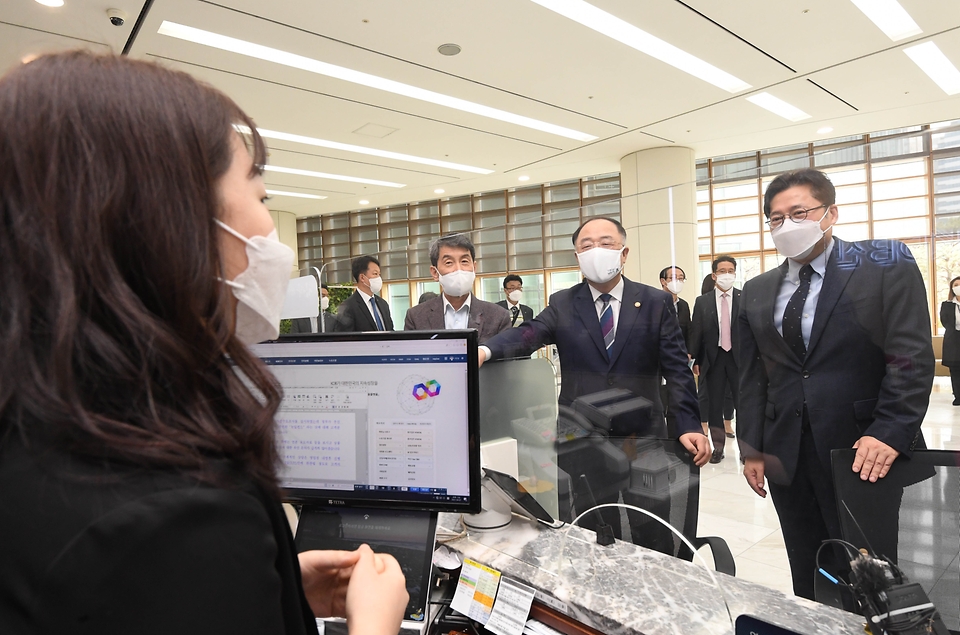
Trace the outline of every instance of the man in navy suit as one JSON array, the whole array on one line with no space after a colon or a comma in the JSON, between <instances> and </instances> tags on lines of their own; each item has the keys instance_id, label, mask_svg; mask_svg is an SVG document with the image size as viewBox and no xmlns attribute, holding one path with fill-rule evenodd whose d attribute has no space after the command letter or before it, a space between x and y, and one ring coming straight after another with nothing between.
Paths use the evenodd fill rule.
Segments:
<instances>
[{"instance_id":1,"label":"man in navy suit","mask_svg":"<svg viewBox=\"0 0 960 635\"><path fill-rule=\"evenodd\" d=\"M626 279L621 272L627 257L626 232L618 221L597 217L584 222L572 236L581 271L587 280L552 295L548 306L535 318L497 335L480 347L480 360L527 356L544 345L556 344L560 359L562 383L558 403L569 406L576 398L616 388L623 388L653 403L651 419L658 429L615 430L612 435L637 436L664 434L663 409L659 394L660 376L666 377L672 408L676 415L679 440L700 466L710 459L710 443L702 433L693 377L687 364L688 358L670 294Z\"/></svg>"},{"instance_id":2,"label":"man in navy suit","mask_svg":"<svg viewBox=\"0 0 960 635\"><path fill-rule=\"evenodd\" d=\"M352 275L356 282L356 291L338 306L336 331L343 332L370 331L394 331L394 326L390 313L389 304L379 295L383 284L383 279L381 275L379 262L374 256L361 256L352 261Z\"/></svg>"},{"instance_id":3,"label":"man in navy suit","mask_svg":"<svg viewBox=\"0 0 960 635\"><path fill-rule=\"evenodd\" d=\"M744 474L750 487L763 498L767 479L780 520L796 594L814 600L815 556L823 540L841 537L840 519L831 476L831 449L856 447L856 457L850 468L867 482L885 477L893 461L906 459L916 447L924 447L919 428L927 410L934 372L928 303L921 274L908 248L899 241L877 240L848 243L831 236L838 217L834 186L822 172L806 169L780 174L769 186L764 197L764 209L777 250L788 259L780 266L747 282L742 291L739 319L740 404L737 434L744 462ZM889 524L896 528L895 514Z\"/></svg>"},{"instance_id":4,"label":"man in navy suit","mask_svg":"<svg viewBox=\"0 0 960 635\"><path fill-rule=\"evenodd\" d=\"M713 260L712 267L715 289L698 297L695 303L688 344L690 354L694 360L693 373L701 378L701 388L707 391L708 412L701 414L701 419L706 416L713 445L713 454L709 462L718 463L723 460L726 436L733 437L733 433L727 434L724 413L724 400L727 389L731 391L735 408L738 401L738 387L739 381L736 357L738 339L736 326L741 292L733 286L736 275L736 260L728 255L722 255Z\"/></svg>"}]
</instances>

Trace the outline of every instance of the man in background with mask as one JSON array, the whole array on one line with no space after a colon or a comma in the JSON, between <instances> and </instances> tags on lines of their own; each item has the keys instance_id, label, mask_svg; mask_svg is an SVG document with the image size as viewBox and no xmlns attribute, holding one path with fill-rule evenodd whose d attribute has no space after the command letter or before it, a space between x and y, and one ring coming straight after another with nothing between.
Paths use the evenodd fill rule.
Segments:
<instances>
[{"instance_id":1,"label":"man in background with mask","mask_svg":"<svg viewBox=\"0 0 960 635\"><path fill-rule=\"evenodd\" d=\"M659 278L662 289L671 294L683 338L689 353L689 332L691 321L691 316L689 304L677 295L682 291L685 280L685 272L678 266L664 268L659 274ZM663 405L666 418L668 437L676 437L676 417L670 405L669 398L669 391L666 385L666 381L662 380L660 391L661 401Z\"/></svg>"},{"instance_id":2,"label":"man in background with mask","mask_svg":"<svg viewBox=\"0 0 960 635\"><path fill-rule=\"evenodd\" d=\"M707 391L707 413L701 413L701 419L706 415L713 444L713 455L709 462L718 463L724 459L725 438L733 436L731 422L724 418L724 397L729 387L736 409L739 395L738 385L739 380L736 356L738 339L736 329L741 292L733 286L736 275L736 259L727 255L721 255L713 261L712 268L715 287L713 291L698 297L695 304L688 343L690 355L694 358L693 373L701 378L701 388Z\"/></svg>"},{"instance_id":3,"label":"man in background with mask","mask_svg":"<svg viewBox=\"0 0 960 635\"><path fill-rule=\"evenodd\" d=\"M406 314L404 330L476 329L481 343L510 327L510 313L496 304L480 300L472 293L475 277L475 247L465 234L451 234L435 240L430 247L431 273L435 281L440 283L442 290L440 297L434 298L409 309Z\"/></svg>"},{"instance_id":4,"label":"man in background with mask","mask_svg":"<svg viewBox=\"0 0 960 635\"><path fill-rule=\"evenodd\" d=\"M321 283L320 316L323 321L323 329L321 330L318 318L311 317L307 318L297 318L292 320L290 332L292 334L304 333L331 332L336 331L337 318L334 314L328 311L329 305L329 291L326 283Z\"/></svg>"},{"instance_id":5,"label":"man in background with mask","mask_svg":"<svg viewBox=\"0 0 960 635\"><path fill-rule=\"evenodd\" d=\"M394 327L388 303L379 296L383 282L380 271L379 261L374 256L361 256L352 261L352 274L356 282L356 291L338 307L336 330L342 332L371 331L393 331Z\"/></svg>"},{"instance_id":6,"label":"man in background with mask","mask_svg":"<svg viewBox=\"0 0 960 635\"><path fill-rule=\"evenodd\" d=\"M831 235L838 216L833 183L820 171L806 169L783 173L770 183L764 197L764 210L777 251L786 258L782 265L747 282L742 291L739 319L740 406L737 431L748 485L763 498L767 479L789 556L795 594L814 600L816 553L823 540L842 537L831 471L831 449L856 447L856 456L849 468L870 482L885 477L892 463L925 446L919 428L926 412L934 374L928 303L921 274L907 246L896 240L876 240L848 243ZM820 561L827 571L838 558L825 548ZM896 515L890 523L895 546Z\"/></svg>"},{"instance_id":7,"label":"man in background with mask","mask_svg":"<svg viewBox=\"0 0 960 635\"><path fill-rule=\"evenodd\" d=\"M627 438L665 435L663 409L659 394L661 374L666 380L676 420L678 439L701 467L710 457L710 444L701 429L694 380L687 363L688 357L670 294L626 279L621 272L628 253L625 230L618 221L597 216L586 221L574 233L572 239L585 281L552 295L548 306L535 318L497 336L480 348L479 361L526 356L544 345L555 344L560 357L561 379L560 405L569 406L578 398L620 388L653 403L647 429L611 430L611 437ZM605 509L600 512L619 536L619 509ZM634 542L644 544L645 536L629 513ZM623 493L626 503L632 502L632 495L627 491Z\"/></svg>"},{"instance_id":8,"label":"man in background with mask","mask_svg":"<svg viewBox=\"0 0 960 635\"><path fill-rule=\"evenodd\" d=\"M511 314L511 326L516 327L524 322L533 319L533 311L531 307L521 304L522 294L522 279L519 275L513 274L508 274L503 281L503 289L507 299L497 302L497 305L507 309Z\"/></svg>"}]
</instances>

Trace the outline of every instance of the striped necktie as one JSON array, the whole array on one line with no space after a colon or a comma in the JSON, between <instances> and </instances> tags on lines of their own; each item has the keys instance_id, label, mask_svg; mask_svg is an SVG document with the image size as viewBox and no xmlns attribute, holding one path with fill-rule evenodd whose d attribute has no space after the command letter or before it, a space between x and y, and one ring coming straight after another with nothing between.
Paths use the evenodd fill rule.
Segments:
<instances>
[{"instance_id":1,"label":"striped necktie","mask_svg":"<svg viewBox=\"0 0 960 635\"><path fill-rule=\"evenodd\" d=\"M598 297L603 303L600 315L600 325L605 347L609 358L615 337L613 309L610 303L611 295L607 293L603 293Z\"/></svg>"},{"instance_id":2,"label":"striped necktie","mask_svg":"<svg viewBox=\"0 0 960 635\"><path fill-rule=\"evenodd\" d=\"M371 306L376 323L378 331L385 331L384 326L380 316L380 314L375 301L375 298L371 297L369 301Z\"/></svg>"}]
</instances>

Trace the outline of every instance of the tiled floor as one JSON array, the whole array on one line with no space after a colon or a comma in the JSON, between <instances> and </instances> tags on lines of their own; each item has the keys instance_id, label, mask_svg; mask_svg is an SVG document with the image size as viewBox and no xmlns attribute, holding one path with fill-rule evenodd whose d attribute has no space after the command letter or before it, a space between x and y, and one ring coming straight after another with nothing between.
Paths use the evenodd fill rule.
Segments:
<instances>
[{"instance_id":1,"label":"tiled floor","mask_svg":"<svg viewBox=\"0 0 960 635\"><path fill-rule=\"evenodd\" d=\"M737 576L792 594L792 587L790 573L777 515L770 497L762 499L751 490L744 479L734 444L727 443L727 457L719 464L705 466L701 471L701 492L698 535L713 535L724 537L736 560ZM932 449L960 450L960 407L953 407L949 377L936 377L927 415L922 427L927 446Z\"/></svg>"}]
</instances>

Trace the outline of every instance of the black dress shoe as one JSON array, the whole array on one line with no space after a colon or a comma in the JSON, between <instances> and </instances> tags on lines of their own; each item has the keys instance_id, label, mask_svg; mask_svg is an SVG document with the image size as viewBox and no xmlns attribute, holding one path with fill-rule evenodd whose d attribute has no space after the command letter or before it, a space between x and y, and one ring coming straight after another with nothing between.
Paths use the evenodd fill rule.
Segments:
<instances>
[{"instance_id":1,"label":"black dress shoe","mask_svg":"<svg viewBox=\"0 0 960 635\"><path fill-rule=\"evenodd\" d=\"M715 450L709 461L712 464L718 464L724 459L724 454L723 450Z\"/></svg>"},{"instance_id":2,"label":"black dress shoe","mask_svg":"<svg viewBox=\"0 0 960 635\"><path fill-rule=\"evenodd\" d=\"M955 398L952 403L952 405L956 406L960 406L960 398Z\"/></svg>"},{"instance_id":3,"label":"black dress shoe","mask_svg":"<svg viewBox=\"0 0 960 635\"><path fill-rule=\"evenodd\" d=\"M731 432L727 432L725 433L727 438L731 438L731 439L735 438L735 434Z\"/></svg>"}]
</instances>

